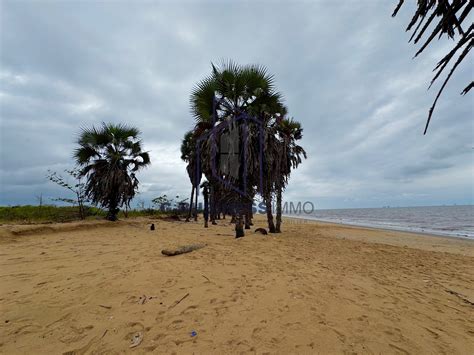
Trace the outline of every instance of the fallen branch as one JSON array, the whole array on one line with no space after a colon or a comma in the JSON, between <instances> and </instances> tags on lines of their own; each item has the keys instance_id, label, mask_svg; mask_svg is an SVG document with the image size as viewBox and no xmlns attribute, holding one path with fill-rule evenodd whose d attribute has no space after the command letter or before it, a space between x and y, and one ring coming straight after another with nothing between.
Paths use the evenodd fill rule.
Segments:
<instances>
[{"instance_id":1,"label":"fallen branch","mask_svg":"<svg viewBox=\"0 0 474 355\"><path fill-rule=\"evenodd\" d=\"M202 248L206 246L206 244L191 244L193 245L188 245L179 247L176 249L172 250L166 249L162 250L162 254L168 256L173 256L191 252Z\"/></svg>"},{"instance_id":2,"label":"fallen branch","mask_svg":"<svg viewBox=\"0 0 474 355\"><path fill-rule=\"evenodd\" d=\"M191 294L187 293L186 295L181 298L181 299L177 301L172 305L167 309L169 310L173 308L183 301L186 298Z\"/></svg>"},{"instance_id":3,"label":"fallen branch","mask_svg":"<svg viewBox=\"0 0 474 355\"><path fill-rule=\"evenodd\" d=\"M98 305L103 308L109 309L113 308L111 306L101 305L102 304Z\"/></svg>"},{"instance_id":4,"label":"fallen branch","mask_svg":"<svg viewBox=\"0 0 474 355\"><path fill-rule=\"evenodd\" d=\"M464 296L457 292L452 290L446 289L446 292L456 296L466 303L472 306L474 306L474 302L471 301Z\"/></svg>"}]
</instances>

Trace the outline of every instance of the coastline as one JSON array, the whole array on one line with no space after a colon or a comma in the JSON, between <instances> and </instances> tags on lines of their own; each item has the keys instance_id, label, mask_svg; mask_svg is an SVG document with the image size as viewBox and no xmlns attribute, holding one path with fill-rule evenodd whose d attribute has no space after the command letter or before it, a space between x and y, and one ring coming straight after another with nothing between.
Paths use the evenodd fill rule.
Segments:
<instances>
[{"instance_id":1,"label":"coastline","mask_svg":"<svg viewBox=\"0 0 474 355\"><path fill-rule=\"evenodd\" d=\"M472 312L474 299L474 246L470 241L317 222L295 223L284 217L283 233L264 236L247 230L244 238L234 239L234 229L227 218L204 230L201 221L188 223L142 218L116 222L83 222L33 226L0 226L0 243L2 251L0 257L0 307L2 314L0 321L0 354L77 352L114 353L128 352L131 338L140 331L144 341L134 350L139 353L156 351L170 353L383 353L441 353L462 354L474 352L474 323L465 315ZM206 247L188 254L172 257L162 256L161 249L204 242ZM265 227L265 219L257 217L253 228ZM156 231L150 231L150 223L155 223Z\"/></svg>"},{"instance_id":2,"label":"coastline","mask_svg":"<svg viewBox=\"0 0 474 355\"><path fill-rule=\"evenodd\" d=\"M336 238L349 239L372 243L377 243L401 247L408 247L431 251L440 251L454 253L463 253L463 255L474 257L474 240L466 238L459 238L441 235L432 234L381 228L322 221L312 219L284 216L289 225L293 222L297 225L303 224L314 225L318 228L324 228L328 235Z\"/></svg>"},{"instance_id":3,"label":"coastline","mask_svg":"<svg viewBox=\"0 0 474 355\"><path fill-rule=\"evenodd\" d=\"M342 222L326 219L311 218L302 216L303 217L292 215L284 215L285 218L290 218L309 221L309 222L313 221L317 222L324 223L349 226L387 231L395 231L414 234L430 236L435 237L452 238L456 238L466 240L474 241L474 236L470 236L457 234L442 233L435 230L426 231L422 229L422 231L411 228L395 227L383 226L375 224L363 223L350 222L344 221Z\"/></svg>"}]
</instances>

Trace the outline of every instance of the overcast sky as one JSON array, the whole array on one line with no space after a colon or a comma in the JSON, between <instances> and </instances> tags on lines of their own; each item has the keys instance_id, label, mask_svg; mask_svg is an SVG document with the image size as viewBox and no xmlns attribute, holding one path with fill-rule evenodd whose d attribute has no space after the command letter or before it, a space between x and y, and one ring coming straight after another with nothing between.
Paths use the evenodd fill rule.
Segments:
<instances>
[{"instance_id":1,"label":"overcast sky","mask_svg":"<svg viewBox=\"0 0 474 355\"><path fill-rule=\"evenodd\" d=\"M198 2L152 1L66 1L1 1L0 11L1 37L0 97L1 113L1 205L37 203L35 196L42 194L45 201L68 195L45 178L48 168L57 171L73 167L72 154L80 127L109 122L125 122L139 127L143 131L144 148L151 152L152 166L140 174L140 199L148 204L151 198L162 194L188 196L190 185L179 151L181 137L194 126L189 107L189 96L194 84L211 72L211 63L230 58L242 64L256 63L264 65L275 75L277 88L283 93L290 115L302 122L304 133L302 144L309 156L292 176L284 199L288 201L312 201L317 208L330 208L462 204L473 204L473 95L459 96L460 92L472 78L472 57L464 62L448 85L439 103L427 135L422 135L428 110L439 86L426 91L435 64L453 43L446 40L437 42L420 57L412 60L417 47L407 43L409 36L404 30L414 9L405 5L395 19L390 16L397 1L265 1L202 1Z\"/></svg>"}]
</instances>

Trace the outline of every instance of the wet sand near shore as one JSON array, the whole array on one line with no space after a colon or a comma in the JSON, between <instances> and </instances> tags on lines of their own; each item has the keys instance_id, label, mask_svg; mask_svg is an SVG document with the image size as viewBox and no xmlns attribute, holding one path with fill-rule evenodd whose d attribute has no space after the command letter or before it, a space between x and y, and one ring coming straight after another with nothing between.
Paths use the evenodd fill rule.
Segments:
<instances>
[{"instance_id":1,"label":"wet sand near shore","mask_svg":"<svg viewBox=\"0 0 474 355\"><path fill-rule=\"evenodd\" d=\"M474 241L287 219L280 234L265 236L248 231L246 237L236 240L230 220L218 221L219 225L204 229L201 224L142 219L134 219L116 222L90 222L27 226L0 226L0 354L33 353L37 354L146 353L208 354L213 353L365 353L427 354L431 353L474 354ZM207 247L186 254L170 257L161 255L161 249L203 242ZM130 348L131 340L138 333L142 338L138 346ZM265 227L264 220L258 217L253 228ZM149 231L149 223L155 223L156 231Z\"/></svg>"}]
</instances>

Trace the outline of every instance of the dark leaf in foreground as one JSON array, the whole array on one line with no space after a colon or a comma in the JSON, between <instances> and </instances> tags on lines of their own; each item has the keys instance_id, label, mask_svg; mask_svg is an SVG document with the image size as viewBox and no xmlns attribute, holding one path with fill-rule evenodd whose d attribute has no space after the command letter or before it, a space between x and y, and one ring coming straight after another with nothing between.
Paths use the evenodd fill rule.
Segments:
<instances>
[{"instance_id":1,"label":"dark leaf in foreground","mask_svg":"<svg viewBox=\"0 0 474 355\"><path fill-rule=\"evenodd\" d=\"M459 37L460 39L449 52L440 60L435 68L437 71L430 84L430 87L443 72L446 67L456 54L460 53L452 66L435 98L434 102L430 108L424 132L425 135L438 100L454 72L460 63L467 58L473 46L473 35L474 31L472 23L466 31L462 25L468 16L474 6L474 0L453 0L450 2L447 0L417 0L417 8L406 30L408 31L412 30L413 26L417 25L411 36L410 41L415 38L414 43L416 44L422 39L430 25L434 25L433 29L419 49L416 53L415 57L422 53L432 42L435 37L441 38L444 35L452 39ZM396 16L404 3L404 0L400 0L393 12L392 17ZM461 93L463 95L470 91L473 85L472 81ZM428 20L424 22L427 17L428 15ZM421 28L420 32L417 31Z\"/></svg>"}]
</instances>

